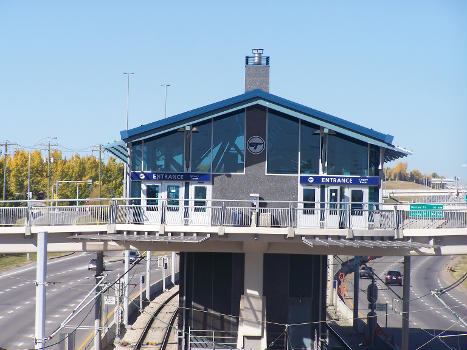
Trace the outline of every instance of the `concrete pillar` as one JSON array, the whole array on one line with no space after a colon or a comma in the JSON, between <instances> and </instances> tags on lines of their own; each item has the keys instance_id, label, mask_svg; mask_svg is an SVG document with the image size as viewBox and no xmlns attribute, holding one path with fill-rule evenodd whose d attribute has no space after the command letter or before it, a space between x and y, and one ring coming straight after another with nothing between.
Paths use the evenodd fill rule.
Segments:
<instances>
[{"instance_id":1,"label":"concrete pillar","mask_svg":"<svg viewBox=\"0 0 467 350\"><path fill-rule=\"evenodd\" d=\"M94 343L94 350L101 350L101 324L102 302L102 296L98 295L96 298L95 309L95 315L94 326L95 330ZM95 281L97 285L102 277L103 267L103 252L99 251L101 252L96 252L96 266ZM95 293L98 294L100 293L102 287L97 287Z\"/></svg>"},{"instance_id":2,"label":"concrete pillar","mask_svg":"<svg viewBox=\"0 0 467 350\"><path fill-rule=\"evenodd\" d=\"M403 293L402 326L402 337L401 350L408 350L409 348L409 310L410 288L410 256L404 256L403 283Z\"/></svg>"},{"instance_id":3,"label":"concrete pillar","mask_svg":"<svg viewBox=\"0 0 467 350\"><path fill-rule=\"evenodd\" d=\"M248 241L244 243L245 261L244 266L244 293L241 297L240 302L240 312L237 343L237 348L248 350L258 350L267 348L266 329L266 301L263 295L263 263L264 253L268 244L257 241Z\"/></svg>"},{"instance_id":4,"label":"concrete pillar","mask_svg":"<svg viewBox=\"0 0 467 350\"><path fill-rule=\"evenodd\" d=\"M171 254L171 281L174 286L175 284L175 274L176 258L176 254L177 253L173 252Z\"/></svg>"},{"instance_id":5,"label":"concrete pillar","mask_svg":"<svg viewBox=\"0 0 467 350\"><path fill-rule=\"evenodd\" d=\"M35 349L45 349L45 323L46 301L46 284L47 262L47 232L39 232L37 235L37 251L36 274L36 293L35 316Z\"/></svg>"},{"instance_id":6,"label":"concrete pillar","mask_svg":"<svg viewBox=\"0 0 467 350\"><path fill-rule=\"evenodd\" d=\"M126 328L129 324L129 275L130 274L126 273L129 269L130 264L129 261L129 250L125 250L124 266L125 268L124 282L123 301L123 322Z\"/></svg>"},{"instance_id":7,"label":"concrete pillar","mask_svg":"<svg viewBox=\"0 0 467 350\"><path fill-rule=\"evenodd\" d=\"M359 256L355 256L354 259L354 298L353 305L354 303L353 310L353 327L355 331L358 331L358 321L359 313L358 315L359 303Z\"/></svg>"},{"instance_id":8,"label":"concrete pillar","mask_svg":"<svg viewBox=\"0 0 467 350\"><path fill-rule=\"evenodd\" d=\"M145 285L146 293L146 298L149 302L150 300L150 295L151 275L151 271L150 267L151 261L151 251L146 251L146 281Z\"/></svg>"}]
</instances>

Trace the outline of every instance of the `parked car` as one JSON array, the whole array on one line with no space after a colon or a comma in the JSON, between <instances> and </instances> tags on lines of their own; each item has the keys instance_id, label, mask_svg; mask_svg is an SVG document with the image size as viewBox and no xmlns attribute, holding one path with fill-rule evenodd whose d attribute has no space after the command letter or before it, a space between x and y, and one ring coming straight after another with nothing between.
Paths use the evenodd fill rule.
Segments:
<instances>
[{"instance_id":1,"label":"parked car","mask_svg":"<svg viewBox=\"0 0 467 350\"><path fill-rule=\"evenodd\" d=\"M88 270L95 270L97 265L97 259L95 258L93 258L89 261L88 266ZM105 266L103 263L103 270L105 270Z\"/></svg>"},{"instance_id":2,"label":"parked car","mask_svg":"<svg viewBox=\"0 0 467 350\"><path fill-rule=\"evenodd\" d=\"M385 285L394 284L401 286L402 286L402 276L401 272L397 271L389 271L386 273L385 280Z\"/></svg>"},{"instance_id":3,"label":"parked car","mask_svg":"<svg viewBox=\"0 0 467 350\"><path fill-rule=\"evenodd\" d=\"M360 278L369 278L369 279L373 278L373 271L372 267L370 267L366 265L362 265L360 268L359 275Z\"/></svg>"}]
</instances>

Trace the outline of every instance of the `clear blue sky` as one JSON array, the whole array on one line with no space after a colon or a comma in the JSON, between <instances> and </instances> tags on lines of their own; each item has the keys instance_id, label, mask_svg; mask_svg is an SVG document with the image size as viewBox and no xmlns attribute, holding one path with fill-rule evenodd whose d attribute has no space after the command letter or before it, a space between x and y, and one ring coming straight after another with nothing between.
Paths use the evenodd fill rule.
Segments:
<instances>
[{"instance_id":1,"label":"clear blue sky","mask_svg":"<svg viewBox=\"0 0 467 350\"><path fill-rule=\"evenodd\" d=\"M412 150L414 154L407 159L410 169L417 168L426 173L434 171L446 176L459 176L466 180L467 146L467 7L464 0L425 0L421 1L307 1L299 2L241 1L7 1L0 1L0 141L8 140L24 145L31 145L48 136L57 136L61 149L85 150L94 145L119 139L119 131L125 128L126 80L122 73L128 71L136 73L131 82L130 111L130 128L159 119L163 114L164 91L160 83L169 81L168 114L172 115L242 93L244 86L244 57L255 47L263 48L271 58L271 92L275 94L394 136L396 144Z\"/></svg>"}]
</instances>

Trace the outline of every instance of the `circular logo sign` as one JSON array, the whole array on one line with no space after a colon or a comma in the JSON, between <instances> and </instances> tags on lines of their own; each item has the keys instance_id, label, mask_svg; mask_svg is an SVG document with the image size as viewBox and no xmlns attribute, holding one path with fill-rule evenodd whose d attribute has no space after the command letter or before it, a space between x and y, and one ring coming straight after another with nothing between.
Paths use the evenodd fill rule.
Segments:
<instances>
[{"instance_id":1,"label":"circular logo sign","mask_svg":"<svg viewBox=\"0 0 467 350\"><path fill-rule=\"evenodd\" d=\"M313 183L314 182L314 178L310 176L307 180L308 180L309 183Z\"/></svg>"},{"instance_id":2,"label":"circular logo sign","mask_svg":"<svg viewBox=\"0 0 467 350\"><path fill-rule=\"evenodd\" d=\"M139 176L140 179L143 180L145 179L145 174L144 173L140 173Z\"/></svg>"},{"instance_id":3,"label":"circular logo sign","mask_svg":"<svg viewBox=\"0 0 467 350\"><path fill-rule=\"evenodd\" d=\"M259 154L263 152L265 147L265 141L259 136L253 136L248 139L247 144L248 151L253 154Z\"/></svg>"}]
</instances>

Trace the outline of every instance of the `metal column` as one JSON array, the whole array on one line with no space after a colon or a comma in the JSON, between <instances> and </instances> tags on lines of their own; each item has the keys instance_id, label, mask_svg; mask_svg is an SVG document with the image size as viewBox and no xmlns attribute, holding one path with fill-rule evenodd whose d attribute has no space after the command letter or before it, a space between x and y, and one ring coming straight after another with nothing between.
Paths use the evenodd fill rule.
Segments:
<instances>
[{"instance_id":1,"label":"metal column","mask_svg":"<svg viewBox=\"0 0 467 350\"><path fill-rule=\"evenodd\" d=\"M45 345L45 322L46 300L46 284L47 262L47 232L37 232L37 252L36 275L36 294L35 317L35 349L44 349Z\"/></svg>"},{"instance_id":2,"label":"metal column","mask_svg":"<svg viewBox=\"0 0 467 350\"><path fill-rule=\"evenodd\" d=\"M130 264L129 261L129 250L125 250L124 266L125 272L124 279L123 308L124 306L123 315L123 322L126 328L127 326L128 328L129 320L129 275L127 272L129 269Z\"/></svg>"},{"instance_id":3,"label":"metal column","mask_svg":"<svg viewBox=\"0 0 467 350\"><path fill-rule=\"evenodd\" d=\"M146 251L146 282L145 286L146 292L146 298L149 302L151 300L150 297L151 269L150 270L151 256L151 251Z\"/></svg>"},{"instance_id":4,"label":"metal column","mask_svg":"<svg viewBox=\"0 0 467 350\"><path fill-rule=\"evenodd\" d=\"M94 343L94 350L101 350L101 324L102 302L102 297L100 293L101 289L100 287L97 287L95 293L97 294L95 304L95 315L94 326L95 330ZM102 277L103 267L103 252L96 252L96 266L95 281L97 285Z\"/></svg>"},{"instance_id":5,"label":"metal column","mask_svg":"<svg viewBox=\"0 0 467 350\"><path fill-rule=\"evenodd\" d=\"M174 286L175 284L175 272L176 258L176 254L177 253L173 252L171 254L171 281Z\"/></svg>"},{"instance_id":6,"label":"metal column","mask_svg":"<svg viewBox=\"0 0 467 350\"><path fill-rule=\"evenodd\" d=\"M359 313L358 315L359 303L359 256L355 256L354 259L354 289L353 293L354 295L354 299L353 304L354 302L353 311L353 327L355 331L358 331L358 321Z\"/></svg>"},{"instance_id":7,"label":"metal column","mask_svg":"<svg viewBox=\"0 0 467 350\"><path fill-rule=\"evenodd\" d=\"M409 350L409 310L410 288L410 256L404 256L404 268L403 293L402 328L402 337L401 350Z\"/></svg>"}]
</instances>

